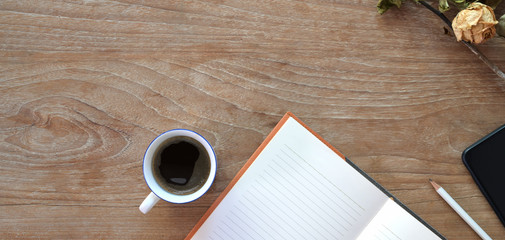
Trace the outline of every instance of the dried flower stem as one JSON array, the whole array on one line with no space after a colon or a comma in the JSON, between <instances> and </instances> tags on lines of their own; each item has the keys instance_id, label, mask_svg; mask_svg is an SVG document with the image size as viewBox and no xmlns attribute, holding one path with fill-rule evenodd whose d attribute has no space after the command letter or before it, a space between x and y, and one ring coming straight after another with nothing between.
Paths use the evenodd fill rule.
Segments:
<instances>
[{"instance_id":1,"label":"dried flower stem","mask_svg":"<svg viewBox=\"0 0 505 240\"><path fill-rule=\"evenodd\" d=\"M505 73L504 73L491 61L481 52L471 43L466 41L462 41L474 54L478 56L480 60L481 60L494 72L501 78L505 81ZM452 24L450 20L442 13L438 10L434 8L423 0L421 0L417 1L434 13L442 19L448 26L452 31Z\"/></svg>"}]
</instances>

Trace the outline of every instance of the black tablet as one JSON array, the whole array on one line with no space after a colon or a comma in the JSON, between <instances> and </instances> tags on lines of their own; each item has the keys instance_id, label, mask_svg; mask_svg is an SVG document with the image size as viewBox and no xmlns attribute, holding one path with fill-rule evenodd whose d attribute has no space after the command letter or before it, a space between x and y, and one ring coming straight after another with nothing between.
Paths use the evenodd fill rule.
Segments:
<instances>
[{"instance_id":1,"label":"black tablet","mask_svg":"<svg viewBox=\"0 0 505 240\"><path fill-rule=\"evenodd\" d=\"M464 163L482 192L498 216L504 226L505 226L505 124L469 147L463 152L462 157Z\"/></svg>"}]
</instances>

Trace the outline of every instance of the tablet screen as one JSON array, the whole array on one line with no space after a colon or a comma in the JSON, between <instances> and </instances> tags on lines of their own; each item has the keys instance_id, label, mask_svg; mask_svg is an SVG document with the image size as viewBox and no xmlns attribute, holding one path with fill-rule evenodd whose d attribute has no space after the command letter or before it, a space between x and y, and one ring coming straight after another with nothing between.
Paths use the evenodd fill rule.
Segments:
<instances>
[{"instance_id":1,"label":"tablet screen","mask_svg":"<svg viewBox=\"0 0 505 240\"><path fill-rule=\"evenodd\" d=\"M505 125L504 125L476 143L468 148L463 154L463 160L481 190L490 203L505 227L504 215L505 217Z\"/></svg>"}]
</instances>

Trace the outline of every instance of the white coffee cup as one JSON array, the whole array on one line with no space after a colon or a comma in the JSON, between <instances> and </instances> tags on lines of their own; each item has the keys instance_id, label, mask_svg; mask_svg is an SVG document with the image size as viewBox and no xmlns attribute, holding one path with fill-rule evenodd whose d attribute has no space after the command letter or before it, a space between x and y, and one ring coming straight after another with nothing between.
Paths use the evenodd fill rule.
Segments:
<instances>
[{"instance_id":1,"label":"white coffee cup","mask_svg":"<svg viewBox=\"0 0 505 240\"><path fill-rule=\"evenodd\" d=\"M145 180L151 192L145 199L139 207L139 210L144 214L151 210L154 205L161 199L173 203L185 203L193 201L202 196L210 187L214 181L217 165L215 152L207 140L199 134L193 131L185 129L173 129L175 130L170 130L160 135L153 140L146 151L143 161L143 171ZM155 174L160 175L156 171L157 158L160 158L160 151L168 147L173 139L181 138L182 137L200 143L204 150L199 152L202 154L207 154L210 166L208 175L203 184L198 187L193 191L186 194L174 193L176 190L172 191L168 189L167 184L163 182L165 180L157 175L155 178Z\"/></svg>"}]
</instances>

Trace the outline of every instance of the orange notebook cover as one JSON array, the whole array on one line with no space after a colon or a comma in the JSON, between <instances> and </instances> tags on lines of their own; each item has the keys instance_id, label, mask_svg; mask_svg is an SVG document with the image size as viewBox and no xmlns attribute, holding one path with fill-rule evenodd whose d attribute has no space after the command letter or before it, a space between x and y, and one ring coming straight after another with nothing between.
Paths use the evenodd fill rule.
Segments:
<instances>
[{"instance_id":1,"label":"orange notebook cover","mask_svg":"<svg viewBox=\"0 0 505 240\"><path fill-rule=\"evenodd\" d=\"M305 239L309 238L324 239L366 239L380 235L406 239L446 239L402 204L382 187L351 162L341 153L289 111L276 126L215 201L186 237L188 239Z\"/></svg>"}]
</instances>

